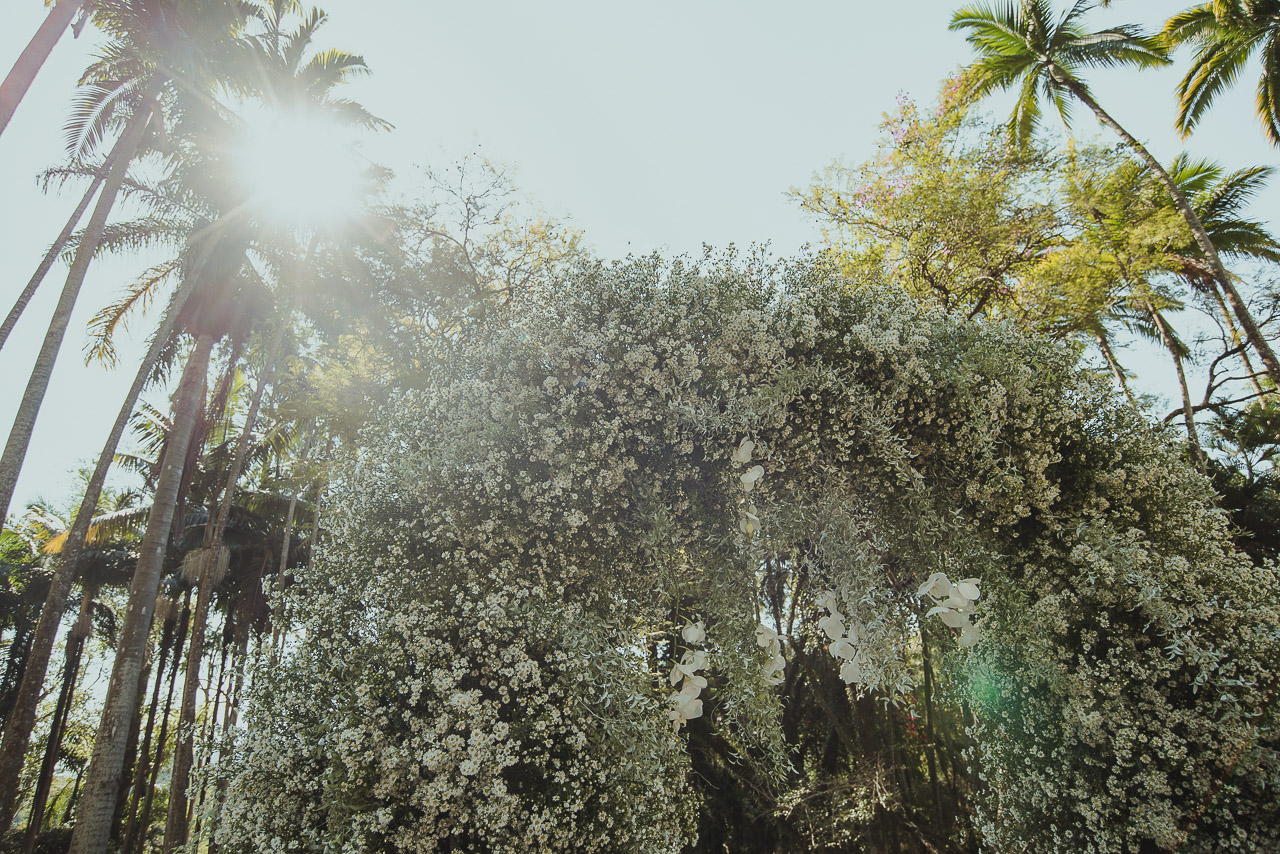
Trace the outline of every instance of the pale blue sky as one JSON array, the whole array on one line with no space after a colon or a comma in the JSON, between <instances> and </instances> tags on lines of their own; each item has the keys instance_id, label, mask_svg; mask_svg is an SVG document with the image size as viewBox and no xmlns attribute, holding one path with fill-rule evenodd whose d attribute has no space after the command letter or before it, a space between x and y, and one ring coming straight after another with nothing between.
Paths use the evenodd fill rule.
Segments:
<instances>
[{"instance_id":1,"label":"pale blue sky","mask_svg":"<svg viewBox=\"0 0 1280 854\"><path fill-rule=\"evenodd\" d=\"M730 2L707 0L634 4L599 2L438 2L331 0L319 43L363 53L373 73L348 92L397 128L365 143L372 158L406 174L417 164L441 165L473 151L513 166L520 188L553 214L569 217L601 255L698 252L703 244L770 242L775 252L788 255L819 234L784 195L838 156L855 162L871 156L881 115L900 91L925 101L970 54L961 36L946 31L953 2ZM61 129L74 81L87 61L92 32L77 41L65 37L0 141L0 302L6 311L79 196L73 192L44 196L35 189L34 175L62 158ZM147 263L138 259L111 259L92 268L63 351L13 507L40 495L58 499L70 490L75 467L93 460L126 388L147 324L136 323L119 372L83 364L84 319ZM1277 163L1252 114L1251 81L1223 98L1193 139L1183 144L1172 131L1173 90L1182 67L1162 73L1096 75L1089 80L1112 113L1166 161L1184 147L1233 167ZM66 268L57 267L0 357L0 431L6 433ZM35 0L11 0L0 29L0 65L6 72L45 13ZM1123 0L1094 14L1094 24L1137 22L1153 26L1187 3ZM1273 224L1280 221L1279 187L1260 200L1253 213ZM1080 112L1076 133L1087 137L1097 131L1090 117Z\"/></svg>"}]
</instances>

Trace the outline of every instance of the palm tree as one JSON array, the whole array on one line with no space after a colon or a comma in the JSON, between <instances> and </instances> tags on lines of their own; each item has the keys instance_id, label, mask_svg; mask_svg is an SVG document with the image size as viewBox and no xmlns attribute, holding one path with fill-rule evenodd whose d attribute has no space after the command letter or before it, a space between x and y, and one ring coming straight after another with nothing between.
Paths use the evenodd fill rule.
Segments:
<instances>
[{"instance_id":1,"label":"palm tree","mask_svg":"<svg viewBox=\"0 0 1280 854\"><path fill-rule=\"evenodd\" d=\"M68 276L34 366L0 462L0 519L5 517L68 324L89 267L126 174L150 129L158 143L165 139L162 102L177 99L170 89L175 85L190 96L207 74L207 54L219 51L241 21L241 7L216 0L99 0L94 15L113 39L86 72L73 117L72 142L77 155L92 150L108 131L123 123L124 128L110 157L112 162L95 208L80 240Z\"/></svg>"},{"instance_id":2,"label":"palm tree","mask_svg":"<svg viewBox=\"0 0 1280 854\"><path fill-rule=\"evenodd\" d=\"M1280 244L1261 222L1244 217L1243 209L1262 188L1274 171L1271 167L1251 167L1227 174L1219 164L1181 154L1170 167L1170 173L1191 202L1220 255L1244 260L1280 262ZM1218 311L1233 342L1240 350L1241 359L1256 393L1260 395L1265 393L1242 341L1238 327L1214 284L1213 272L1192 241L1172 248L1167 252L1178 274L1199 293L1204 294Z\"/></svg>"},{"instance_id":3,"label":"palm tree","mask_svg":"<svg viewBox=\"0 0 1280 854\"><path fill-rule=\"evenodd\" d=\"M81 817L73 834L72 851L78 854L99 854L106 846L121 776L131 706L137 690L164 554L163 546L171 525L194 422L193 406L181 399L175 405L173 436L166 452L130 598L92 759L86 776ZM304 62L313 33L325 17L317 11L305 18L297 31L279 38L279 15L296 7L294 3L276 2L260 11L267 22L268 34L247 42L252 70L265 84L265 99L272 103L289 95L303 98L298 107L328 108L346 119L374 125L379 122L353 102L329 98L329 89L365 67L361 58L335 50L320 52ZM215 212L225 217L248 208L252 219L252 202L226 173L226 152L215 143L205 147L193 146L179 162L176 176L189 181L194 193L203 193ZM183 743L176 754L166 847L184 842L186 837L185 796L190 754ZM185 116L202 129L197 138L223 140L234 129L217 110L203 110ZM237 250L227 252L227 259L237 258L232 279L241 277L253 239L252 221L243 222ZM187 368L207 371L208 347L198 346ZM188 667L199 667L200 654L194 632ZM195 692L184 686L182 709L185 718ZM225 512L221 512L214 537L226 524ZM233 463L228 478L238 477L237 463ZM174 801L183 803L182 816L178 816ZM288 327L281 318L280 335ZM189 668L188 685L194 677Z\"/></svg>"},{"instance_id":4,"label":"palm tree","mask_svg":"<svg viewBox=\"0 0 1280 854\"><path fill-rule=\"evenodd\" d=\"M1083 69L1128 66L1143 68L1164 66L1170 62L1164 41L1142 34L1138 28L1124 25L1093 33L1083 28L1082 17L1093 4L1088 0L1079 0L1055 22L1048 0L1023 0L1020 5L1008 3L998 8L983 5L967 6L954 14L950 29L967 31L966 38L977 52L976 61L964 72L963 95L972 100L1015 87L1019 94L1008 129L1017 141L1028 141L1040 121L1042 96L1052 102L1065 123L1069 123L1070 98L1084 104L1148 166L1186 222L1220 292L1241 325L1248 340L1260 356L1272 381L1280 385L1280 362L1235 286L1202 222L1174 180L1153 155L1100 105L1079 75Z\"/></svg>"},{"instance_id":5,"label":"palm tree","mask_svg":"<svg viewBox=\"0 0 1280 854\"><path fill-rule=\"evenodd\" d=\"M1261 48L1263 62L1256 92L1256 109L1267 137L1273 145L1280 145L1280 3L1275 0L1214 0L1196 6L1172 17L1166 24L1162 34L1170 45L1193 44L1194 50L1191 67L1178 85L1179 110L1176 125L1185 137L1191 133L1220 92L1234 84L1253 55Z\"/></svg>"},{"instance_id":6,"label":"palm tree","mask_svg":"<svg viewBox=\"0 0 1280 854\"><path fill-rule=\"evenodd\" d=\"M75 16L85 4L85 0L57 0L53 8L21 54L10 72L0 84L0 134L5 129L20 102L62 34L71 23Z\"/></svg>"}]
</instances>

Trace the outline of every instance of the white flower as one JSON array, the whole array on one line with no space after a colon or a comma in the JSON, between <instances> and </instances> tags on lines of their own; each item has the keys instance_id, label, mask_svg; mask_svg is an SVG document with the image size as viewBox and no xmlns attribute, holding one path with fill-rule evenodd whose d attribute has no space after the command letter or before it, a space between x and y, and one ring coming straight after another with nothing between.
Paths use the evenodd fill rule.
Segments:
<instances>
[{"instance_id":1,"label":"white flower","mask_svg":"<svg viewBox=\"0 0 1280 854\"><path fill-rule=\"evenodd\" d=\"M749 492L753 489L756 483L765 473L763 466L759 465L755 465L742 474L740 477L744 489Z\"/></svg>"},{"instance_id":2,"label":"white flower","mask_svg":"<svg viewBox=\"0 0 1280 854\"><path fill-rule=\"evenodd\" d=\"M918 595L922 597L927 596L937 599L945 598L952 594L953 588L945 573L935 572L928 579L918 590Z\"/></svg>"},{"instance_id":3,"label":"white flower","mask_svg":"<svg viewBox=\"0 0 1280 854\"><path fill-rule=\"evenodd\" d=\"M969 578L961 581L956 584L956 589L962 596L971 601L975 601L980 598L979 584L979 580L975 578Z\"/></svg>"},{"instance_id":4,"label":"white flower","mask_svg":"<svg viewBox=\"0 0 1280 854\"><path fill-rule=\"evenodd\" d=\"M757 645L764 649L769 649L778 638L777 631L761 623L756 630L756 639Z\"/></svg>"},{"instance_id":5,"label":"white flower","mask_svg":"<svg viewBox=\"0 0 1280 854\"><path fill-rule=\"evenodd\" d=\"M856 655L857 651L856 647L848 640L842 637L831 644L829 650L834 657L845 659L851 659Z\"/></svg>"},{"instance_id":6,"label":"white flower","mask_svg":"<svg viewBox=\"0 0 1280 854\"><path fill-rule=\"evenodd\" d=\"M704 622L700 620L695 623L685 626L682 631L682 636L685 641L692 644L704 642L706 635Z\"/></svg>"},{"instance_id":7,"label":"white flower","mask_svg":"<svg viewBox=\"0 0 1280 854\"><path fill-rule=\"evenodd\" d=\"M756 515L754 506L750 506L744 511L739 524L740 530L749 537L753 536L759 529L760 525L760 518Z\"/></svg>"},{"instance_id":8,"label":"white flower","mask_svg":"<svg viewBox=\"0 0 1280 854\"><path fill-rule=\"evenodd\" d=\"M947 607L940 606L930 609L925 617L937 614L944 624L952 628L960 628L968 624L969 618L968 614L962 613L958 610Z\"/></svg>"},{"instance_id":9,"label":"white flower","mask_svg":"<svg viewBox=\"0 0 1280 854\"><path fill-rule=\"evenodd\" d=\"M968 648L973 646L980 640L981 630L980 625L966 622L962 629L958 639L958 646L961 648Z\"/></svg>"},{"instance_id":10,"label":"white flower","mask_svg":"<svg viewBox=\"0 0 1280 854\"><path fill-rule=\"evenodd\" d=\"M862 668L859 662L855 660L848 660L840 667L840 678L847 684L852 684L861 681L862 675Z\"/></svg>"},{"instance_id":11,"label":"white flower","mask_svg":"<svg viewBox=\"0 0 1280 854\"><path fill-rule=\"evenodd\" d=\"M736 450L732 453L732 461L736 464L746 464L751 462L753 452L755 444L752 440L744 438Z\"/></svg>"},{"instance_id":12,"label":"white flower","mask_svg":"<svg viewBox=\"0 0 1280 854\"><path fill-rule=\"evenodd\" d=\"M838 609L839 602L835 591L827 591L822 594L818 600L818 606L830 612L834 615L838 617L840 616Z\"/></svg>"},{"instance_id":13,"label":"white flower","mask_svg":"<svg viewBox=\"0 0 1280 854\"><path fill-rule=\"evenodd\" d=\"M827 636L830 640L834 641L843 637L845 633L845 629L840 615L836 613L818 620L818 626Z\"/></svg>"},{"instance_id":14,"label":"white flower","mask_svg":"<svg viewBox=\"0 0 1280 854\"><path fill-rule=\"evenodd\" d=\"M668 716L672 721L676 730L687 721L701 716L703 712L703 703L701 699L689 698L677 702L673 709L668 712Z\"/></svg>"},{"instance_id":15,"label":"white flower","mask_svg":"<svg viewBox=\"0 0 1280 854\"><path fill-rule=\"evenodd\" d=\"M686 651L680 662L675 665L670 675L670 684L675 685L683 678L690 677L696 677L696 671L706 667L707 655L705 651Z\"/></svg>"}]
</instances>

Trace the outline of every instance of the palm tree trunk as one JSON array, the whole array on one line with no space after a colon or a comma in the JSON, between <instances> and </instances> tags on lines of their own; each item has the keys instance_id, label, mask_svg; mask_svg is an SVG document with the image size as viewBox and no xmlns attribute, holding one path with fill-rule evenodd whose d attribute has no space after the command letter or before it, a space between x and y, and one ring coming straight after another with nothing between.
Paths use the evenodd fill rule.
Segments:
<instances>
[{"instance_id":1,"label":"palm tree trunk","mask_svg":"<svg viewBox=\"0 0 1280 854\"><path fill-rule=\"evenodd\" d=\"M84 589L80 612L66 642L64 671L60 693L55 709L29 815L22 848L23 854L33 854L37 837L42 826L55 769L59 758L59 754L86 639L90 631L96 585Z\"/></svg>"},{"instance_id":2,"label":"palm tree trunk","mask_svg":"<svg viewBox=\"0 0 1280 854\"><path fill-rule=\"evenodd\" d=\"M1200 470L1204 471L1206 466L1204 453L1199 441L1194 415L1194 407L1191 400L1184 370L1182 353L1175 340L1172 331L1158 310L1149 304L1146 307L1158 329L1163 343L1170 354L1175 367L1180 389L1184 421L1193 460Z\"/></svg>"},{"instance_id":3,"label":"palm tree trunk","mask_svg":"<svg viewBox=\"0 0 1280 854\"><path fill-rule=\"evenodd\" d=\"M1123 392L1130 404L1137 408L1137 404L1129 387L1124 372L1115 355L1104 332L1095 332L1095 338L1104 357L1117 380Z\"/></svg>"},{"instance_id":4,"label":"palm tree trunk","mask_svg":"<svg viewBox=\"0 0 1280 854\"><path fill-rule=\"evenodd\" d=\"M109 839L113 848L117 848L121 841L124 829L124 816L128 801L130 787L129 783L133 777L138 757L138 745L142 720L143 704L146 698L146 688L149 681L153 657L149 643L133 707L134 711L130 723L124 763L122 767L122 783L119 787L110 828Z\"/></svg>"},{"instance_id":5,"label":"palm tree trunk","mask_svg":"<svg viewBox=\"0 0 1280 854\"><path fill-rule=\"evenodd\" d=\"M137 829L138 810L142 793L150 767L151 747L160 693L166 675L165 670L170 650L173 645L176 620L176 615L171 614L169 618L164 620L159 646L160 656L156 671L152 696L148 709L146 724L133 779L131 798L127 811L128 818L121 850L125 852L129 851Z\"/></svg>"},{"instance_id":6,"label":"palm tree trunk","mask_svg":"<svg viewBox=\"0 0 1280 854\"><path fill-rule=\"evenodd\" d=\"M85 784L84 803L72 836L71 854L102 854L106 848L123 764L127 731L146 647L167 544L172 527L176 498L199 404L199 395L208 367L215 336L209 331L200 332L179 386L170 436L161 465L152 509L140 549L140 559L131 584L129 600L101 719Z\"/></svg>"},{"instance_id":7,"label":"palm tree trunk","mask_svg":"<svg viewBox=\"0 0 1280 854\"><path fill-rule=\"evenodd\" d=\"M188 589L174 641L173 665L170 675L165 707L161 719L161 726L157 741L155 757L152 763L143 808L132 843L127 839L122 854L136 854L141 851L148 834L159 772L163 764L169 720L176 688L176 677L180 670L181 651L185 643L190 617L190 592Z\"/></svg>"},{"instance_id":8,"label":"palm tree trunk","mask_svg":"<svg viewBox=\"0 0 1280 854\"><path fill-rule=\"evenodd\" d=\"M98 502L119 443L139 397L151 374L164 346L169 340L180 311L194 288L196 277L190 276L174 296L152 338L148 352L137 372L101 452L62 551L57 560L53 578L35 631L27 664L0 746L0 792L9 793L0 799L0 833L9 827L16 807L17 782L35 721L41 691L67 597L79 570L78 565Z\"/></svg>"},{"instance_id":9,"label":"palm tree trunk","mask_svg":"<svg viewBox=\"0 0 1280 854\"><path fill-rule=\"evenodd\" d=\"M0 134L5 129L25 94L59 39L83 4L85 0L59 0L55 5L21 54L13 67L0 86Z\"/></svg>"},{"instance_id":10,"label":"palm tree trunk","mask_svg":"<svg viewBox=\"0 0 1280 854\"><path fill-rule=\"evenodd\" d=\"M296 484L291 490L290 501L284 525L284 530L280 553L280 560L274 584L274 594L276 602L272 615L272 637L273 663L275 644L280 632L280 598L283 592L284 579L288 565L291 541L298 500L298 491ZM315 431L309 433L300 452L299 462L306 462L315 435Z\"/></svg>"},{"instance_id":11,"label":"palm tree trunk","mask_svg":"<svg viewBox=\"0 0 1280 854\"><path fill-rule=\"evenodd\" d=\"M1240 358L1248 376L1248 380L1257 395L1261 397L1266 393L1259 380L1237 326L1220 292L1215 288L1210 287L1209 290L1228 330L1233 345L1240 349Z\"/></svg>"},{"instance_id":12,"label":"palm tree trunk","mask_svg":"<svg viewBox=\"0 0 1280 854\"><path fill-rule=\"evenodd\" d=\"M193 726L195 715L195 697L199 679L200 660L203 654L205 629L214 580L216 562L221 552L235 489L247 454L249 439L256 422L265 387L270 383L292 312L291 307L282 317L264 363L263 375L256 387L225 483L212 542L206 553L192 626L192 634L180 711L165 838L162 851L166 854L187 841L188 829L187 815L189 778L193 759Z\"/></svg>"},{"instance_id":13,"label":"palm tree trunk","mask_svg":"<svg viewBox=\"0 0 1280 854\"><path fill-rule=\"evenodd\" d=\"M103 165L96 173L91 184L84 194L56 240L48 250L29 281L0 327L0 348L2 348L26 307L70 238L84 213L102 183L114 160L115 151L113 150Z\"/></svg>"},{"instance_id":14,"label":"palm tree trunk","mask_svg":"<svg viewBox=\"0 0 1280 854\"><path fill-rule=\"evenodd\" d=\"M49 384L56 359L90 263L101 239L108 218L131 162L138 149L154 108L158 81L153 83L144 98L144 104L131 119L112 152L113 163L79 245L24 394L0 462L0 519L5 519L28 448L36 419Z\"/></svg>"},{"instance_id":15,"label":"palm tree trunk","mask_svg":"<svg viewBox=\"0 0 1280 854\"><path fill-rule=\"evenodd\" d=\"M1081 83L1057 66L1051 64L1050 70L1056 80L1093 111L1099 121L1118 135L1149 167L1166 190L1190 229L1198 247L1208 262L1223 296L1243 328L1246 336L1261 358L1273 384L1280 386L1280 362L1235 287L1200 219L1172 178L1156 158L1104 110Z\"/></svg>"}]
</instances>

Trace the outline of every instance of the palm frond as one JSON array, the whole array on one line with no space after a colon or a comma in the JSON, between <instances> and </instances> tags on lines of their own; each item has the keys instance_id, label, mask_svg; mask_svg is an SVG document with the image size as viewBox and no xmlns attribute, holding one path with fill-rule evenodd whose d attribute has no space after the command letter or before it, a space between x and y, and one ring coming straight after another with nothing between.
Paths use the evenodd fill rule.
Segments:
<instances>
[{"instance_id":1,"label":"palm frond","mask_svg":"<svg viewBox=\"0 0 1280 854\"><path fill-rule=\"evenodd\" d=\"M99 546L126 538L135 538L140 536L145 528L151 509L150 505L120 510L95 517L92 521L85 541L86 545ZM65 531L46 543L43 550L46 554L59 554L65 546L70 531Z\"/></svg>"},{"instance_id":2,"label":"palm frond","mask_svg":"<svg viewBox=\"0 0 1280 854\"><path fill-rule=\"evenodd\" d=\"M146 311L160 286L167 282L179 269L181 260L175 258L150 268L126 288L122 296L98 312L89 322L89 338L86 344L86 364L96 360L115 368L118 361L114 340L115 332L123 326L127 326L128 316L135 309Z\"/></svg>"}]
</instances>

